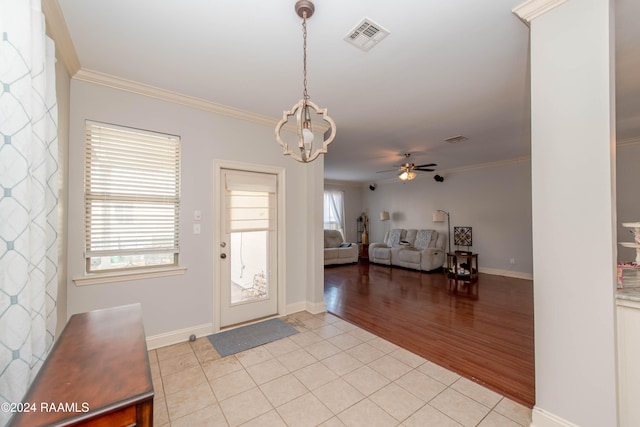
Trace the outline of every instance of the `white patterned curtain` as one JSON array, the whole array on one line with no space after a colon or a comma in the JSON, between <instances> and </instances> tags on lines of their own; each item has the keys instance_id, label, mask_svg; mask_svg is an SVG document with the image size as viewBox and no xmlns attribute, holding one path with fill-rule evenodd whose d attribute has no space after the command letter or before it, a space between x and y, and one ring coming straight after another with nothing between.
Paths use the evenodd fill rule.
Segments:
<instances>
[{"instance_id":1,"label":"white patterned curtain","mask_svg":"<svg viewBox=\"0 0 640 427\"><path fill-rule=\"evenodd\" d=\"M338 230L342 235L344 240L346 239L344 227L344 192L337 190L324 190L324 229Z\"/></svg>"},{"instance_id":2,"label":"white patterned curtain","mask_svg":"<svg viewBox=\"0 0 640 427\"><path fill-rule=\"evenodd\" d=\"M52 345L55 331L57 282L57 247L56 243L58 187L57 182L58 151L57 130L57 110L55 88L55 51L53 42L45 35L45 23L40 0L0 0L0 399L1 403L21 401ZM7 422L10 414L0 410L0 426Z\"/></svg>"}]
</instances>

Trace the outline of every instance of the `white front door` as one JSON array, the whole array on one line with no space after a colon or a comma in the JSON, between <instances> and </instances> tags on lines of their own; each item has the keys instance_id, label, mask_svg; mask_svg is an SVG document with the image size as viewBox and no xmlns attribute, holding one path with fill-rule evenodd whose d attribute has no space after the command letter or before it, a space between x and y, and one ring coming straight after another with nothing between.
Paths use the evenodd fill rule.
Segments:
<instances>
[{"instance_id":1,"label":"white front door","mask_svg":"<svg viewBox=\"0 0 640 427\"><path fill-rule=\"evenodd\" d=\"M277 175L269 173L253 172L228 169L220 169L220 201L219 205L220 231L220 244L218 249L220 258L220 328L278 314L277 254Z\"/></svg>"}]
</instances>

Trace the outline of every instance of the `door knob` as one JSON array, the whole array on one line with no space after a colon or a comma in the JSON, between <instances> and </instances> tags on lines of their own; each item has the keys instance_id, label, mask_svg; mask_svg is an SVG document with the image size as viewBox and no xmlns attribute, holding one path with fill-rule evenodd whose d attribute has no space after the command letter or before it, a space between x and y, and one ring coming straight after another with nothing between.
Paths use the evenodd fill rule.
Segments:
<instances>
[{"instance_id":1,"label":"door knob","mask_svg":"<svg viewBox=\"0 0 640 427\"><path fill-rule=\"evenodd\" d=\"M222 248L226 247L226 242L221 242L220 245Z\"/></svg>"},{"instance_id":2,"label":"door knob","mask_svg":"<svg viewBox=\"0 0 640 427\"><path fill-rule=\"evenodd\" d=\"M221 253L220 256L220 258L225 259L227 255L225 254L227 253Z\"/></svg>"}]
</instances>

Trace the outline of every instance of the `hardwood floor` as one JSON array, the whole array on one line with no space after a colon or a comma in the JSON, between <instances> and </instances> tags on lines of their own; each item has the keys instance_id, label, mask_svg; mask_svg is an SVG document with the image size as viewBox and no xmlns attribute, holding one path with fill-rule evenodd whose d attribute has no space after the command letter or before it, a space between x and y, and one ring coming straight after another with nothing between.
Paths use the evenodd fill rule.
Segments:
<instances>
[{"instance_id":1,"label":"hardwood floor","mask_svg":"<svg viewBox=\"0 0 640 427\"><path fill-rule=\"evenodd\" d=\"M452 286L441 270L428 273L362 262L356 264L325 267L325 303L328 311L450 370L480 383L531 408L535 402L534 361L533 281L479 273L478 283L471 285Z\"/></svg>"}]
</instances>

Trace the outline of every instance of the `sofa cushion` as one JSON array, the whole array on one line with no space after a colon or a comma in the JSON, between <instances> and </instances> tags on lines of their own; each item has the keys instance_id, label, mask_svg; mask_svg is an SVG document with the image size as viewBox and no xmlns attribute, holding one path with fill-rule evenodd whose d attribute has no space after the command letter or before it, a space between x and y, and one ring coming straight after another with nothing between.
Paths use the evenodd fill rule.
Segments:
<instances>
[{"instance_id":1,"label":"sofa cushion","mask_svg":"<svg viewBox=\"0 0 640 427\"><path fill-rule=\"evenodd\" d=\"M324 229L324 248L338 248L343 243L343 239L341 233L336 230L328 230Z\"/></svg>"},{"instance_id":2,"label":"sofa cushion","mask_svg":"<svg viewBox=\"0 0 640 427\"><path fill-rule=\"evenodd\" d=\"M419 230L417 233L416 238L414 243L414 247L419 249L423 249L434 246L435 242L432 243L433 236L435 231L433 230Z\"/></svg>"},{"instance_id":3,"label":"sofa cushion","mask_svg":"<svg viewBox=\"0 0 640 427\"><path fill-rule=\"evenodd\" d=\"M369 254L370 258L373 258L377 260L389 260L391 255L391 251L390 248L386 247L376 247L372 249L370 248Z\"/></svg>"},{"instance_id":4,"label":"sofa cushion","mask_svg":"<svg viewBox=\"0 0 640 427\"><path fill-rule=\"evenodd\" d=\"M325 248L324 253L324 259L327 260L331 260L339 258L340 252L341 251L337 248Z\"/></svg>"},{"instance_id":5,"label":"sofa cushion","mask_svg":"<svg viewBox=\"0 0 640 427\"><path fill-rule=\"evenodd\" d=\"M406 248L402 248L398 253L398 258L401 262L406 263L417 264L419 267L421 260L421 251L416 249Z\"/></svg>"},{"instance_id":6,"label":"sofa cushion","mask_svg":"<svg viewBox=\"0 0 640 427\"><path fill-rule=\"evenodd\" d=\"M354 259L354 261L357 261L359 253L358 246L353 244L349 244L351 245L347 247L342 247L338 248L338 258L343 258Z\"/></svg>"}]
</instances>

